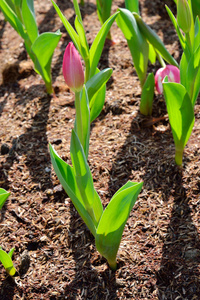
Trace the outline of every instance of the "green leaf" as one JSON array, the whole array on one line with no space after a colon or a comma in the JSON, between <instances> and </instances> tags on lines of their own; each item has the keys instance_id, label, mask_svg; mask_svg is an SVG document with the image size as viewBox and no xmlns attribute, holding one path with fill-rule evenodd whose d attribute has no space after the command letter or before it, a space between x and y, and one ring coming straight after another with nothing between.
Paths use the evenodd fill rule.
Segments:
<instances>
[{"instance_id":1,"label":"green leaf","mask_svg":"<svg viewBox=\"0 0 200 300\"><path fill-rule=\"evenodd\" d=\"M97 12L99 19L102 25L110 16L112 3L112 0L97 0L96 2L97 8Z\"/></svg>"},{"instance_id":2,"label":"green leaf","mask_svg":"<svg viewBox=\"0 0 200 300\"><path fill-rule=\"evenodd\" d=\"M152 108L154 96L154 90L155 84L154 75L153 73L149 73L147 78L143 87L142 92L140 106L140 113L147 116L151 116L152 114Z\"/></svg>"},{"instance_id":3,"label":"green leaf","mask_svg":"<svg viewBox=\"0 0 200 300\"><path fill-rule=\"evenodd\" d=\"M194 112L191 100L186 89L183 85L176 83L166 82L166 78L163 83L164 95L165 99L170 123L175 144L176 152L175 159L177 164L180 165L182 164L182 157L184 148L191 134L193 127L195 118L194 117Z\"/></svg>"},{"instance_id":4,"label":"green leaf","mask_svg":"<svg viewBox=\"0 0 200 300\"><path fill-rule=\"evenodd\" d=\"M13 248L9 251L8 255L10 256L11 259L14 252L15 248Z\"/></svg>"},{"instance_id":5,"label":"green leaf","mask_svg":"<svg viewBox=\"0 0 200 300\"><path fill-rule=\"evenodd\" d=\"M102 52L106 37L115 19L119 12L117 12L111 16L102 26L94 40L92 45L90 49L90 73L89 78L90 78L95 74L98 63L101 56Z\"/></svg>"},{"instance_id":6,"label":"green leaf","mask_svg":"<svg viewBox=\"0 0 200 300\"><path fill-rule=\"evenodd\" d=\"M81 50L80 51L81 55L85 62L86 59L88 59L89 55L89 48L86 37L84 28L82 23L78 18L77 16L75 19L75 27L79 37L80 41L80 46Z\"/></svg>"},{"instance_id":7,"label":"green leaf","mask_svg":"<svg viewBox=\"0 0 200 300\"><path fill-rule=\"evenodd\" d=\"M102 110L105 100L106 86L106 82L108 81L112 74L112 69L108 68L101 71L97 70L96 69L96 74L86 82L86 86L88 93L89 102L90 108L90 122L94 121L98 116Z\"/></svg>"},{"instance_id":8,"label":"green leaf","mask_svg":"<svg viewBox=\"0 0 200 300\"><path fill-rule=\"evenodd\" d=\"M6 19L17 32L25 41L28 37L26 33L23 25L15 13L9 6L6 2L5 0L1 0L0 3L0 8L4 15Z\"/></svg>"},{"instance_id":9,"label":"green leaf","mask_svg":"<svg viewBox=\"0 0 200 300\"><path fill-rule=\"evenodd\" d=\"M83 147L86 158L88 157L89 147L90 129L90 112L88 96L86 86L84 86L81 95L80 105L81 107L81 116L80 121L77 117L77 115L76 114L75 125L75 130L78 136L78 131L77 127L78 125L82 133L81 139L79 136L79 138Z\"/></svg>"},{"instance_id":10,"label":"green leaf","mask_svg":"<svg viewBox=\"0 0 200 300\"><path fill-rule=\"evenodd\" d=\"M109 264L112 269L116 269L116 257L122 236L123 231L131 210L137 199L139 193L140 193L143 183L135 183L129 181L113 196L110 202L104 211L99 223L96 234L95 241L97 249L107 260Z\"/></svg>"},{"instance_id":11,"label":"green leaf","mask_svg":"<svg viewBox=\"0 0 200 300\"><path fill-rule=\"evenodd\" d=\"M9 197L10 193L5 190L6 189L0 188L0 208L1 210L3 206L8 197Z\"/></svg>"},{"instance_id":12,"label":"green leaf","mask_svg":"<svg viewBox=\"0 0 200 300\"><path fill-rule=\"evenodd\" d=\"M200 19L197 17L195 21L195 31L194 46L194 53L199 46L200 44Z\"/></svg>"},{"instance_id":13,"label":"green leaf","mask_svg":"<svg viewBox=\"0 0 200 300\"><path fill-rule=\"evenodd\" d=\"M78 186L77 185L75 176L74 171L74 169L61 159L51 145L49 145L51 159L54 169L59 180L64 189L72 201L76 209L83 220L93 235L95 236L96 230L96 228L89 214L86 209L85 205L81 197ZM98 203L98 199L96 195L95 194L94 198Z\"/></svg>"},{"instance_id":14,"label":"green leaf","mask_svg":"<svg viewBox=\"0 0 200 300\"><path fill-rule=\"evenodd\" d=\"M14 276L16 272L16 270L14 266L11 258L9 254L8 254L4 251L1 249L0 250L0 260L6 270L6 271L10 276Z\"/></svg>"},{"instance_id":15,"label":"green leaf","mask_svg":"<svg viewBox=\"0 0 200 300\"><path fill-rule=\"evenodd\" d=\"M146 79L149 51L149 46L146 40L143 35L140 31L138 27L137 23L133 15L129 10L125 9L119 9L120 13L117 18L117 23L119 27L122 31L127 41L129 49L131 53L134 65L135 68L139 78L141 85L142 87Z\"/></svg>"},{"instance_id":16,"label":"green leaf","mask_svg":"<svg viewBox=\"0 0 200 300\"><path fill-rule=\"evenodd\" d=\"M156 52L154 48L150 43L149 46L149 59L151 63L151 64L155 64L156 60Z\"/></svg>"},{"instance_id":17,"label":"green leaf","mask_svg":"<svg viewBox=\"0 0 200 300\"><path fill-rule=\"evenodd\" d=\"M132 12L135 12L139 14L139 0L125 0L125 5L126 9L127 9Z\"/></svg>"},{"instance_id":18,"label":"green leaf","mask_svg":"<svg viewBox=\"0 0 200 300\"><path fill-rule=\"evenodd\" d=\"M175 66L179 67L178 63L176 61L170 54L165 47L163 43L155 32L146 24L138 14L134 13L133 14L136 20L140 30L148 41L148 42L152 44L153 46L168 63Z\"/></svg>"},{"instance_id":19,"label":"green leaf","mask_svg":"<svg viewBox=\"0 0 200 300\"><path fill-rule=\"evenodd\" d=\"M95 215L94 208L94 196L95 190L94 188L92 175L88 164L85 156L83 148L77 135L75 131L73 130L72 129L71 142L70 151L72 163L77 184L78 187L83 201L86 208L93 221L95 226L97 226L98 222Z\"/></svg>"},{"instance_id":20,"label":"green leaf","mask_svg":"<svg viewBox=\"0 0 200 300\"><path fill-rule=\"evenodd\" d=\"M185 53L183 52L180 63L180 81L183 86L186 86L187 77L184 75L187 73L188 63Z\"/></svg>"},{"instance_id":21,"label":"green leaf","mask_svg":"<svg viewBox=\"0 0 200 300\"><path fill-rule=\"evenodd\" d=\"M166 4L165 7L170 18L173 24L179 39L181 45L183 50L185 49L185 38L181 32L180 30L176 19L172 12Z\"/></svg>"},{"instance_id":22,"label":"green leaf","mask_svg":"<svg viewBox=\"0 0 200 300\"><path fill-rule=\"evenodd\" d=\"M79 37L75 30L74 29L62 13L56 3L52 0L51 1L52 3L63 24L66 29L66 30L70 36L75 46L83 58L83 56L81 51L81 47Z\"/></svg>"},{"instance_id":23,"label":"green leaf","mask_svg":"<svg viewBox=\"0 0 200 300\"><path fill-rule=\"evenodd\" d=\"M34 63L36 72L38 72L42 77L45 82L47 90L47 92L51 93L52 91L51 78L51 64L53 53L58 44L59 41L61 37L61 34L59 30L57 32L53 33L48 32L40 34L33 44L31 49L33 54L35 55L35 59Z\"/></svg>"},{"instance_id":24,"label":"green leaf","mask_svg":"<svg viewBox=\"0 0 200 300\"><path fill-rule=\"evenodd\" d=\"M25 26L27 33L32 44L34 43L39 34L38 33L38 29L36 21L35 13L34 9L34 5L33 0L22 0L22 7L21 11L22 11L23 22Z\"/></svg>"},{"instance_id":25,"label":"green leaf","mask_svg":"<svg viewBox=\"0 0 200 300\"><path fill-rule=\"evenodd\" d=\"M184 73L182 77L186 74L187 74L185 82L185 86L187 90L193 105L194 106L199 93L200 87L200 45L199 46L195 52L191 55L188 65L187 69L187 73Z\"/></svg>"}]
</instances>

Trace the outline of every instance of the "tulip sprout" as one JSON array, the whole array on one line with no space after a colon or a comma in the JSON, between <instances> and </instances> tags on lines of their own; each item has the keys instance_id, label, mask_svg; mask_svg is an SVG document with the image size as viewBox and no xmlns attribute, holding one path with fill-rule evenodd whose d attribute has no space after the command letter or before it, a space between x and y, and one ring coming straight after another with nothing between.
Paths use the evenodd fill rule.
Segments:
<instances>
[{"instance_id":1,"label":"tulip sprout","mask_svg":"<svg viewBox=\"0 0 200 300\"><path fill-rule=\"evenodd\" d=\"M23 39L24 39L25 47L28 53L34 64L35 71L42 77L45 83L47 92L50 94L53 92L51 74L51 64L52 58L55 48L56 48L61 37L61 34L59 30L57 32L53 33L48 32L40 34L38 32L38 27L37 27L33 0L24 0L20 1L6 0L0 0L0 8L4 14L5 18Z\"/></svg>"},{"instance_id":2,"label":"tulip sprout","mask_svg":"<svg viewBox=\"0 0 200 300\"><path fill-rule=\"evenodd\" d=\"M0 260L4 267L6 271L10 276L14 276L16 272L16 270L13 264L12 257L13 253L15 249L13 247L7 254L0 246ZM3 206L8 197L9 197L10 193L5 190L6 189L0 188L0 208L1 210Z\"/></svg>"}]
</instances>

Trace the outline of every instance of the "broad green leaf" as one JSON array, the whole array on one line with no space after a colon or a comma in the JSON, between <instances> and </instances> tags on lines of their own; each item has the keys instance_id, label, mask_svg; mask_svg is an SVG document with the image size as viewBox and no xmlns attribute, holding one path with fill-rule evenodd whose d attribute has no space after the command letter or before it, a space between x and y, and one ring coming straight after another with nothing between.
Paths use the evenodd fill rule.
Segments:
<instances>
[{"instance_id":1,"label":"broad green leaf","mask_svg":"<svg viewBox=\"0 0 200 300\"><path fill-rule=\"evenodd\" d=\"M78 119L76 114L75 125L75 130L78 136L79 136L78 131L79 133L78 126L80 129L81 133L81 137L79 137L79 141L80 140L83 147L86 158L87 160L88 156L89 147L90 129L90 112L88 96L86 86L84 86L81 94L80 105L81 106L80 119L79 117Z\"/></svg>"},{"instance_id":2,"label":"broad green leaf","mask_svg":"<svg viewBox=\"0 0 200 300\"><path fill-rule=\"evenodd\" d=\"M136 20L140 30L148 41L148 42L152 44L153 46L168 63L175 66L179 67L178 63L176 61L170 54L165 47L163 43L155 32L146 24L138 14L134 13L133 14Z\"/></svg>"},{"instance_id":3,"label":"broad green leaf","mask_svg":"<svg viewBox=\"0 0 200 300\"><path fill-rule=\"evenodd\" d=\"M125 5L126 9L127 9L132 12L135 12L139 14L139 0L125 0Z\"/></svg>"},{"instance_id":4,"label":"broad green leaf","mask_svg":"<svg viewBox=\"0 0 200 300\"><path fill-rule=\"evenodd\" d=\"M34 5L33 0L22 0L22 12L23 22L25 26L27 33L32 44L33 44L36 39L38 36L38 29L36 21L35 13L34 9Z\"/></svg>"},{"instance_id":5,"label":"broad green leaf","mask_svg":"<svg viewBox=\"0 0 200 300\"><path fill-rule=\"evenodd\" d=\"M186 75L185 86L187 90L193 105L194 106L199 93L200 87L199 77L200 69L200 44L196 51L192 54L189 61Z\"/></svg>"},{"instance_id":6,"label":"broad green leaf","mask_svg":"<svg viewBox=\"0 0 200 300\"><path fill-rule=\"evenodd\" d=\"M51 1L63 24L66 29L66 30L70 36L75 46L83 58L82 52L81 54L81 49L79 37L75 30L74 29L62 13L56 3L52 0Z\"/></svg>"},{"instance_id":7,"label":"broad green leaf","mask_svg":"<svg viewBox=\"0 0 200 300\"><path fill-rule=\"evenodd\" d=\"M95 74L98 63L101 56L102 52L106 37L115 19L119 12L117 12L111 16L102 26L94 40L92 45L90 49L90 74L89 78L90 78Z\"/></svg>"},{"instance_id":8,"label":"broad green leaf","mask_svg":"<svg viewBox=\"0 0 200 300\"><path fill-rule=\"evenodd\" d=\"M200 0L191 0L193 13L195 19L196 17L197 16L198 16L200 20Z\"/></svg>"},{"instance_id":9,"label":"broad green leaf","mask_svg":"<svg viewBox=\"0 0 200 300\"><path fill-rule=\"evenodd\" d=\"M151 64L155 64L156 60L156 52L153 46L151 45L153 44L149 44L149 59L151 63Z\"/></svg>"},{"instance_id":10,"label":"broad green leaf","mask_svg":"<svg viewBox=\"0 0 200 300\"><path fill-rule=\"evenodd\" d=\"M17 32L25 41L28 37L26 33L23 25L15 13L9 6L6 2L5 0L1 0L0 3L0 8L3 13L5 17L5 18Z\"/></svg>"},{"instance_id":11,"label":"broad green leaf","mask_svg":"<svg viewBox=\"0 0 200 300\"><path fill-rule=\"evenodd\" d=\"M85 156L83 148L77 135L75 131L73 130L72 129L71 142L70 151L72 163L77 184L78 187L83 201L85 206L93 221L95 226L97 226L98 222L95 215L94 210L94 194L95 190L94 188L92 175L88 164Z\"/></svg>"},{"instance_id":12,"label":"broad green leaf","mask_svg":"<svg viewBox=\"0 0 200 300\"><path fill-rule=\"evenodd\" d=\"M140 193L143 183L127 182L112 198L110 202L104 211L98 225L95 240L96 245L97 249L107 260L111 268L114 269L116 268L116 257L122 236L123 231L131 210L137 199L139 193Z\"/></svg>"},{"instance_id":13,"label":"broad green leaf","mask_svg":"<svg viewBox=\"0 0 200 300\"><path fill-rule=\"evenodd\" d=\"M53 33L48 32L40 34L33 44L31 49L33 54L35 55L35 59L34 63L36 72L38 72L42 77L45 82L46 85L47 91L51 93L51 91L48 91L49 87L51 90L51 64L53 53L61 37L61 34L59 30L57 32Z\"/></svg>"},{"instance_id":14,"label":"broad green leaf","mask_svg":"<svg viewBox=\"0 0 200 300\"><path fill-rule=\"evenodd\" d=\"M176 151L176 155L175 159L177 164L180 165L182 164L182 156L184 148L191 134L193 127L195 118L194 117L194 112L192 103L190 98L186 89L183 85L176 83L166 82L166 78L163 83L164 95L165 99L170 123L175 144Z\"/></svg>"},{"instance_id":15,"label":"broad green leaf","mask_svg":"<svg viewBox=\"0 0 200 300\"><path fill-rule=\"evenodd\" d=\"M14 276L16 272L16 270L14 266L11 258L9 254L8 254L4 251L1 249L0 250L0 260L7 272L10 276Z\"/></svg>"},{"instance_id":16,"label":"broad green leaf","mask_svg":"<svg viewBox=\"0 0 200 300\"><path fill-rule=\"evenodd\" d=\"M0 208L1 210L3 206L8 197L9 197L10 193L5 190L6 189L0 188Z\"/></svg>"},{"instance_id":17,"label":"broad green leaf","mask_svg":"<svg viewBox=\"0 0 200 300\"><path fill-rule=\"evenodd\" d=\"M94 121L98 116L102 110L105 100L106 86L106 82L108 81L112 74L112 69L108 68L101 71L97 70L96 69L96 74L90 79L86 82L86 86L88 93L89 102L90 108L90 122Z\"/></svg>"},{"instance_id":18,"label":"broad green leaf","mask_svg":"<svg viewBox=\"0 0 200 300\"><path fill-rule=\"evenodd\" d=\"M99 19L102 25L110 16L112 3L112 0L97 0L96 2L97 8L97 12Z\"/></svg>"},{"instance_id":19,"label":"broad green leaf","mask_svg":"<svg viewBox=\"0 0 200 300\"><path fill-rule=\"evenodd\" d=\"M142 89L141 99L140 106L140 113L147 116L151 116L152 114L152 108L154 96L154 90L155 84L154 75L153 73L149 73L147 78Z\"/></svg>"},{"instance_id":20,"label":"broad green leaf","mask_svg":"<svg viewBox=\"0 0 200 300\"><path fill-rule=\"evenodd\" d=\"M137 23L133 15L129 10L125 9L119 9L120 13L117 18L117 23L119 27L122 31L126 39L132 56L133 62L141 84L142 87L146 79L149 51L149 46L146 40L143 35L140 31L138 27Z\"/></svg>"},{"instance_id":21,"label":"broad green leaf","mask_svg":"<svg viewBox=\"0 0 200 300\"><path fill-rule=\"evenodd\" d=\"M89 48L86 37L84 28L82 23L78 18L77 16L75 19L75 27L79 37L80 41L81 53L82 57L84 60L84 62L87 58L88 60L89 54Z\"/></svg>"},{"instance_id":22,"label":"broad green leaf","mask_svg":"<svg viewBox=\"0 0 200 300\"><path fill-rule=\"evenodd\" d=\"M89 214L86 209L85 205L81 197L78 186L77 185L74 172L74 169L61 159L51 145L49 145L51 159L54 169L59 180L64 189L72 201L76 209L83 220L93 235L95 236L96 230L96 229L92 220ZM94 200L95 198L98 202L98 198L95 195Z\"/></svg>"}]
</instances>

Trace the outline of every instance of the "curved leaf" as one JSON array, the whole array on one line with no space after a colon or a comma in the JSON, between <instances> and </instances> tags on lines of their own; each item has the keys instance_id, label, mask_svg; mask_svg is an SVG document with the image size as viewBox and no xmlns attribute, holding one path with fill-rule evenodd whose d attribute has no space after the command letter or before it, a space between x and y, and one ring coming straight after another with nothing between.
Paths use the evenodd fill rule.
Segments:
<instances>
[{"instance_id":1,"label":"curved leaf","mask_svg":"<svg viewBox=\"0 0 200 300\"><path fill-rule=\"evenodd\" d=\"M110 202L104 211L100 220L95 237L95 241L97 249L108 261L109 264L112 269L116 269L116 257L117 253L120 243L125 224L129 216L131 210L137 199L139 193L140 193L143 183L135 183L129 181L119 190L117 192L112 198Z\"/></svg>"},{"instance_id":2,"label":"curved leaf","mask_svg":"<svg viewBox=\"0 0 200 300\"><path fill-rule=\"evenodd\" d=\"M100 30L94 40L89 52L90 54L90 74L89 78L90 78L95 74L98 63L101 56L102 52L106 37L115 19L119 12L117 12L109 18L102 26Z\"/></svg>"},{"instance_id":3,"label":"curved leaf","mask_svg":"<svg viewBox=\"0 0 200 300\"><path fill-rule=\"evenodd\" d=\"M6 189L0 188L0 208L1 210L3 206L8 197L9 197L10 193L5 190Z\"/></svg>"}]
</instances>

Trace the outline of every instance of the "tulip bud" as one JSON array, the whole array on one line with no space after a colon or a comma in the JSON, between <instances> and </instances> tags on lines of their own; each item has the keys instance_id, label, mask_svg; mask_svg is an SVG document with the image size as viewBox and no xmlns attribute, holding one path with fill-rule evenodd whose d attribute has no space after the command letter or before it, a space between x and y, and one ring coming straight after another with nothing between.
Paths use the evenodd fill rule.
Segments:
<instances>
[{"instance_id":1,"label":"tulip bud","mask_svg":"<svg viewBox=\"0 0 200 300\"><path fill-rule=\"evenodd\" d=\"M188 33L190 31L192 18L191 11L187 0L177 0L177 21L179 26L183 31L184 33Z\"/></svg>"},{"instance_id":2,"label":"tulip bud","mask_svg":"<svg viewBox=\"0 0 200 300\"><path fill-rule=\"evenodd\" d=\"M159 94L162 94L163 92L163 88L162 84L165 77L168 76L168 82L173 82L180 83L180 70L175 66L171 65L167 65L166 67L158 69L155 76L155 85L157 90Z\"/></svg>"},{"instance_id":3,"label":"tulip bud","mask_svg":"<svg viewBox=\"0 0 200 300\"><path fill-rule=\"evenodd\" d=\"M82 89L84 82L84 73L80 57L78 52L72 42L70 42L66 48L63 59L63 64L62 68L65 81L71 90L75 92L80 92Z\"/></svg>"}]
</instances>

